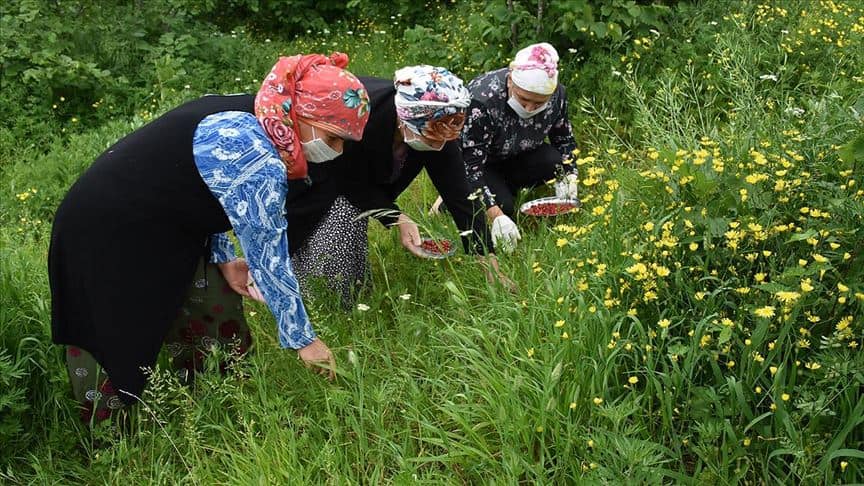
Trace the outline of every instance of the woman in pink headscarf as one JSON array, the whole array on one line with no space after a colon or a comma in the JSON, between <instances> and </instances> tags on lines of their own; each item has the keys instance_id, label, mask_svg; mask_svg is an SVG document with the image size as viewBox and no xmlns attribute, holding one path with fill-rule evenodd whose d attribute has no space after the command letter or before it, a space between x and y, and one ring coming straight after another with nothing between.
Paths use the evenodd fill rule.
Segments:
<instances>
[{"instance_id":1,"label":"woman in pink headscarf","mask_svg":"<svg viewBox=\"0 0 864 486\"><path fill-rule=\"evenodd\" d=\"M521 188L535 187L557 177L556 196L568 198L577 198L577 177L575 165L567 163L576 146L568 116L567 96L563 87L558 82L558 53L549 43L538 43L526 47L517 52L509 67L482 74L467 84L472 98L461 137L462 153L470 183L484 202L496 246L509 250L514 248L521 236L515 222L515 196ZM435 213L440 202L440 197L433 209Z\"/></svg>"},{"instance_id":2,"label":"woman in pink headscarf","mask_svg":"<svg viewBox=\"0 0 864 486\"><path fill-rule=\"evenodd\" d=\"M360 140L368 117L368 97L362 83L345 69L348 58L342 53L328 57L315 54L280 58L255 96L209 96L184 104L125 137L102 154L69 191L56 213L49 255L49 272L52 295L52 330L54 342L67 345L67 363L74 394L82 405L82 417L100 419L136 400L147 382L142 369L153 366L163 342L185 378L201 369L204 352L215 347L229 347L242 354L252 341L241 310L240 295L264 299L275 317L280 346L297 350L300 358L309 365L320 364L332 379L335 362L329 348L317 337L307 315L290 262L284 208L289 179L306 178L307 164L324 162L341 154L343 139ZM246 257L236 258L225 232L233 229ZM130 265L131 258L140 261L150 255L147 265Z\"/></svg>"}]
</instances>

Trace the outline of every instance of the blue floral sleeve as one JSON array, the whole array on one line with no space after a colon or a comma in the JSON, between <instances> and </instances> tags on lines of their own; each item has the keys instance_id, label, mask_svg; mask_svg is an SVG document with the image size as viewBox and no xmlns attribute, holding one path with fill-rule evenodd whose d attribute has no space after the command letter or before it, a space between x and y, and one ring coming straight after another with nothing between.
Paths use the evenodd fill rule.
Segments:
<instances>
[{"instance_id":1,"label":"blue floral sleeve","mask_svg":"<svg viewBox=\"0 0 864 486\"><path fill-rule=\"evenodd\" d=\"M299 349L311 343L316 337L301 298L299 285L291 267L287 234L287 222L284 216L287 181L284 165L253 114L232 111L209 115L198 124L193 140L193 151L197 168L204 181L223 207L244 252L253 277L277 322L280 345L286 348Z\"/></svg>"},{"instance_id":2,"label":"blue floral sleeve","mask_svg":"<svg viewBox=\"0 0 864 486\"><path fill-rule=\"evenodd\" d=\"M229 238L227 233L219 233L210 236L210 245L211 253L210 262L218 264L226 263L237 259L233 244Z\"/></svg>"}]
</instances>

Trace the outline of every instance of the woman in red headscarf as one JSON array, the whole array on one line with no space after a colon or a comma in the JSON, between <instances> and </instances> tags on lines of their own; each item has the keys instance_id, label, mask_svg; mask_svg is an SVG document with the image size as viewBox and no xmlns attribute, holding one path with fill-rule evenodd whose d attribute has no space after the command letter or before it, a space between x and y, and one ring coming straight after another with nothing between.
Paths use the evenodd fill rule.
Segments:
<instances>
[{"instance_id":1,"label":"woman in red headscarf","mask_svg":"<svg viewBox=\"0 0 864 486\"><path fill-rule=\"evenodd\" d=\"M295 349L306 364L323 364L332 379L335 364L330 350L315 334L304 307L289 260L284 207L289 179L306 178L307 162L323 162L340 155L344 139L360 140L368 117L368 97L361 82L345 69L348 59L344 54L283 57L274 67L255 96L209 96L181 105L122 139L103 153L72 187L56 212L49 254L49 273L52 295L52 331L54 342L67 345L67 362L75 396L82 402L84 417L106 418L112 411L136 400L147 382L143 369L152 367L164 342L176 363L190 371L199 370L205 350L228 344L239 345L241 354L251 341L242 313L239 296L255 296L266 301L276 320L281 346ZM235 258L225 231L233 230L247 258ZM130 260L145 260L152 255L147 264L131 266ZM213 288L225 294L213 300Z\"/></svg>"}]
</instances>

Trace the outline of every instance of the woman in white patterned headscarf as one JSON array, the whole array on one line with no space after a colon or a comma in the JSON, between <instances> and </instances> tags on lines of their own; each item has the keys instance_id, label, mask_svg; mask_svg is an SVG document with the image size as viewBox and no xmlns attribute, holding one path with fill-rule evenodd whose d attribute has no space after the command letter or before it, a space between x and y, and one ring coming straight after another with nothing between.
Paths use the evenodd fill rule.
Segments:
<instances>
[{"instance_id":1,"label":"woman in white patterned headscarf","mask_svg":"<svg viewBox=\"0 0 864 486\"><path fill-rule=\"evenodd\" d=\"M464 124L465 110L470 103L470 94L463 84L462 80L452 74L444 68L422 65L402 68L396 72L394 78L396 114L402 126L412 133L436 142L443 142L456 139ZM409 146L423 146L418 144L413 145L406 139ZM438 148L444 144L434 144Z\"/></svg>"},{"instance_id":2,"label":"woman in white patterned headscarf","mask_svg":"<svg viewBox=\"0 0 864 486\"><path fill-rule=\"evenodd\" d=\"M467 180L458 141L471 96L461 80L444 67L420 65L397 70L392 80L360 77L369 94L371 115L362 140L356 143L346 143L344 154L326 167L315 165L310 167L311 186L297 185L289 190L287 213L292 223L289 227L292 248L300 249L291 257L302 286L311 277L321 277L340 293L345 305L352 305L354 292L367 278L367 222L369 213L387 227L398 226L402 246L416 256L425 257L418 227L396 204L396 199L424 168L437 189L447 203L456 225L462 233L463 247L486 263L489 279L499 279L512 288L512 283L500 273L492 248L491 236L483 214L482 200L470 196L472 190ZM314 208L307 203L312 200L320 202Z\"/></svg>"}]
</instances>

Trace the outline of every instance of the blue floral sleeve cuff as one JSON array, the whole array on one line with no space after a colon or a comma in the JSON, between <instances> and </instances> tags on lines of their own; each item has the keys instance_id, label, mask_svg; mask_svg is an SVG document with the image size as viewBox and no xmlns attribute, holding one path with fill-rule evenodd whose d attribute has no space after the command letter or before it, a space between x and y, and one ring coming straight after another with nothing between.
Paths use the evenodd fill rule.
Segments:
<instances>
[{"instance_id":1,"label":"blue floral sleeve cuff","mask_svg":"<svg viewBox=\"0 0 864 486\"><path fill-rule=\"evenodd\" d=\"M227 233L219 233L210 236L210 247L211 251L210 262L218 264L227 263L236 259L237 259L233 243L229 238Z\"/></svg>"}]
</instances>

